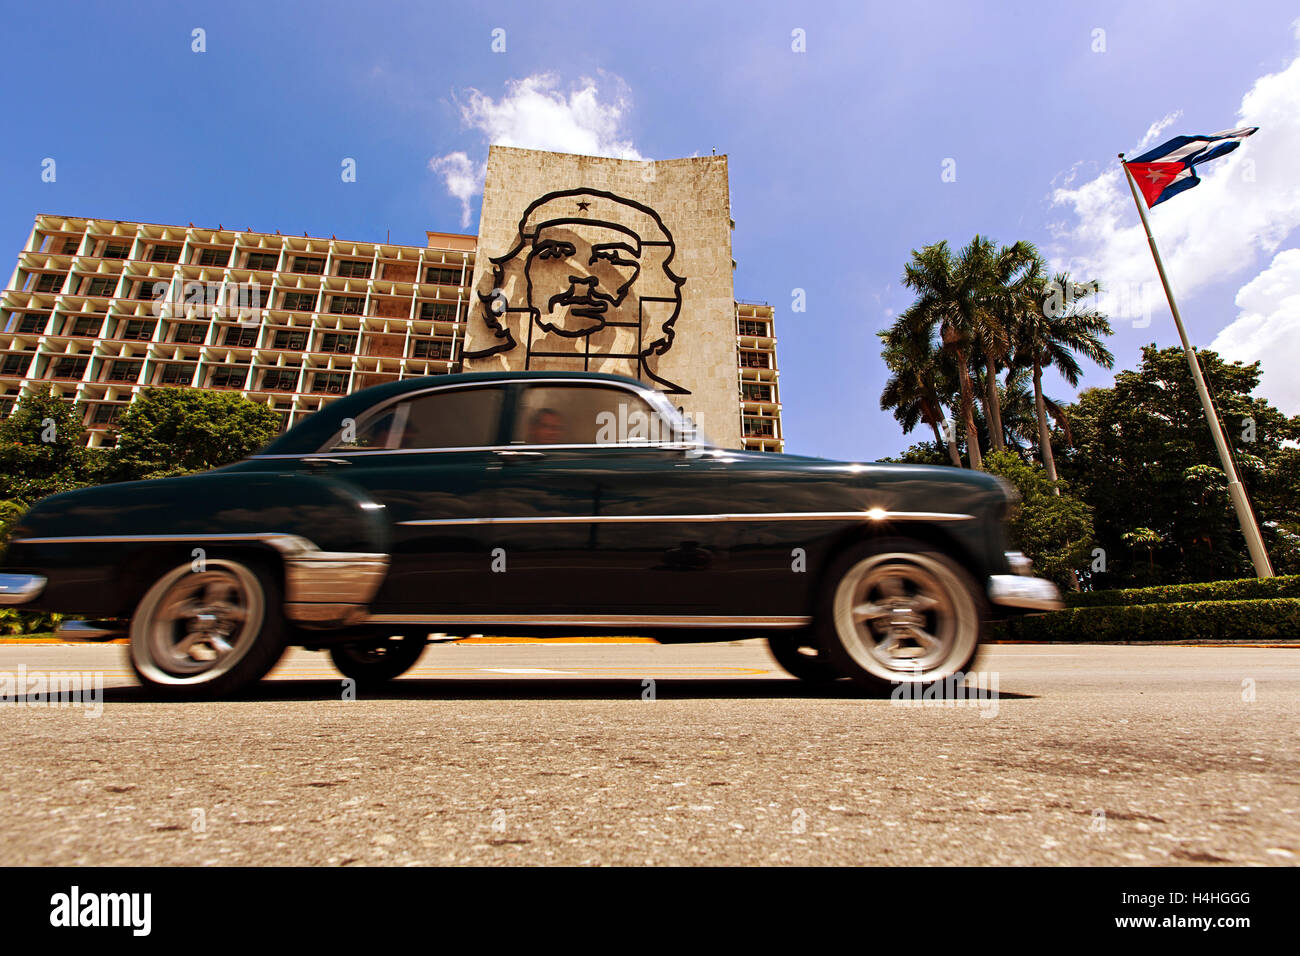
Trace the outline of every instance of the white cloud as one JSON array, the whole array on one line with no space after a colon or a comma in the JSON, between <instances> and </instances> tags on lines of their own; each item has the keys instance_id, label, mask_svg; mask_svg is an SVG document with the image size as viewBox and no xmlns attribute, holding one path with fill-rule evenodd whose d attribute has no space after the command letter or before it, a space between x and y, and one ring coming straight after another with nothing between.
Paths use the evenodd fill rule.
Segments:
<instances>
[{"instance_id":1,"label":"white cloud","mask_svg":"<svg viewBox=\"0 0 1300 956\"><path fill-rule=\"evenodd\" d=\"M1300 57L1280 71L1260 77L1242 99L1237 117L1221 127L1259 126L1261 130L1232 153L1199 169L1202 181L1194 190L1170 200L1151 213L1152 227L1172 283L1181 301L1187 300L1199 290L1257 264L1260 256L1273 254L1288 234L1300 224L1300 177L1295 176L1295 157L1300 154ZM1163 297L1127 183L1117 165L1078 185L1073 174L1052 195L1053 204L1068 210L1066 221L1053 226L1053 241L1045 244L1054 268L1066 269L1079 279L1100 279L1107 293L1100 305L1116 319L1131 318L1140 326L1149 322L1150 310L1162 308ZM1175 112L1151 124L1140 148L1167 137L1161 134L1181 117ZM1179 132L1206 133L1214 130L1179 128Z\"/></svg>"},{"instance_id":2,"label":"white cloud","mask_svg":"<svg viewBox=\"0 0 1300 956\"><path fill-rule=\"evenodd\" d=\"M1261 361L1261 393L1288 415L1300 414L1300 379L1294 372L1300 365L1300 249L1289 249L1277 254L1267 268L1240 289L1235 300L1241 311L1237 318L1218 334L1211 346L1228 360Z\"/></svg>"},{"instance_id":3,"label":"white cloud","mask_svg":"<svg viewBox=\"0 0 1300 956\"><path fill-rule=\"evenodd\" d=\"M487 144L637 160L646 159L635 147L624 125L632 105L626 82L612 73L601 72L598 79L583 77L565 91L557 74L544 73L506 82L506 92L498 100L476 89L467 89L464 102L457 103L464 126L481 132ZM473 162L465 151L458 151L430 159L430 169L443 177L449 193L462 203L462 226L469 226L472 197L481 193L486 162Z\"/></svg>"},{"instance_id":4,"label":"white cloud","mask_svg":"<svg viewBox=\"0 0 1300 956\"><path fill-rule=\"evenodd\" d=\"M1161 134L1182 116L1182 111L1178 110L1151 124L1141 140L1131 152L1138 152L1154 145Z\"/></svg>"}]
</instances>

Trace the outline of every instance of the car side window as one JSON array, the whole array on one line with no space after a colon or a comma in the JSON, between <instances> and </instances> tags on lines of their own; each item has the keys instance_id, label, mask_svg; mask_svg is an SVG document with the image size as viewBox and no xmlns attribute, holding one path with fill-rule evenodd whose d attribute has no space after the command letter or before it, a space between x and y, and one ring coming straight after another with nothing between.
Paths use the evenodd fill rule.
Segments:
<instances>
[{"instance_id":1,"label":"car side window","mask_svg":"<svg viewBox=\"0 0 1300 956\"><path fill-rule=\"evenodd\" d=\"M632 391L616 387L579 385L535 385L525 389L516 413L511 439L512 444L548 445L633 444L673 440L670 426L663 422L651 405Z\"/></svg>"},{"instance_id":2,"label":"car side window","mask_svg":"<svg viewBox=\"0 0 1300 956\"><path fill-rule=\"evenodd\" d=\"M349 442L345 432L332 450L422 449L481 447L495 444L504 394L502 386L468 388L433 392L396 403L359 422L354 439Z\"/></svg>"}]
</instances>

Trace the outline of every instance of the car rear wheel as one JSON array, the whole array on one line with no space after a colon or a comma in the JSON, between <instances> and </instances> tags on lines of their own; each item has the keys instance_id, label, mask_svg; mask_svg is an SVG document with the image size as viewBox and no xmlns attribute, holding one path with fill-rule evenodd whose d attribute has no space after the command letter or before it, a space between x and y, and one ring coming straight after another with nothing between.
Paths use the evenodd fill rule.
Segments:
<instances>
[{"instance_id":1,"label":"car rear wheel","mask_svg":"<svg viewBox=\"0 0 1300 956\"><path fill-rule=\"evenodd\" d=\"M888 540L850 551L837 560L831 569L819 616L819 637L829 659L842 675L877 693L903 684L931 684L968 670L977 653L986 615L985 599L970 574L950 557L919 542Z\"/></svg>"},{"instance_id":2,"label":"car rear wheel","mask_svg":"<svg viewBox=\"0 0 1300 956\"><path fill-rule=\"evenodd\" d=\"M791 675L810 684L827 684L839 679L841 675L817 640L814 632L801 630L794 632L775 634L768 637L769 650L778 664Z\"/></svg>"},{"instance_id":3,"label":"car rear wheel","mask_svg":"<svg viewBox=\"0 0 1300 956\"><path fill-rule=\"evenodd\" d=\"M330 656L336 668L346 677L353 678L362 689L379 687L406 672L415 665L425 649L426 641L425 636L404 635L383 639L336 645L330 648Z\"/></svg>"},{"instance_id":4,"label":"car rear wheel","mask_svg":"<svg viewBox=\"0 0 1300 956\"><path fill-rule=\"evenodd\" d=\"M183 564L162 575L141 600L130 622L129 662L142 684L174 698L214 697L232 694L260 680L279 659L284 649L285 625L281 614L280 586L267 569L226 558L209 558L201 565Z\"/></svg>"}]
</instances>

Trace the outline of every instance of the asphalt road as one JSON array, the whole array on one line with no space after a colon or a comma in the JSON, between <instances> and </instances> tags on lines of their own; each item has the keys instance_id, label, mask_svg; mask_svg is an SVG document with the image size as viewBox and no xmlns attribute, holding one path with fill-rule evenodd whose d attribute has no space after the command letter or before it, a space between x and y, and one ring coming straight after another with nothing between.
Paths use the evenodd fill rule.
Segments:
<instances>
[{"instance_id":1,"label":"asphalt road","mask_svg":"<svg viewBox=\"0 0 1300 956\"><path fill-rule=\"evenodd\" d=\"M107 686L98 709L1 705L0 864L1158 864L1297 864L1300 860L1300 648L997 646L978 663L998 697L951 707L861 698L845 686L817 693L782 675L760 641L713 646L436 646L384 696L346 701L326 655L295 651L250 700L197 704L150 703L132 684L118 647L0 646L0 672L100 671Z\"/></svg>"}]
</instances>

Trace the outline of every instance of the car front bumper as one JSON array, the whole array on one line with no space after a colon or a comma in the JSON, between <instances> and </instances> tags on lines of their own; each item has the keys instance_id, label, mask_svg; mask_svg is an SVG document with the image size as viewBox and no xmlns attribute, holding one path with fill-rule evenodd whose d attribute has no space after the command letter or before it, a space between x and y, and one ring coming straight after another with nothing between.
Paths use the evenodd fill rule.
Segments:
<instances>
[{"instance_id":1,"label":"car front bumper","mask_svg":"<svg viewBox=\"0 0 1300 956\"><path fill-rule=\"evenodd\" d=\"M9 606L25 604L37 598L44 590L47 580L44 576L34 574L12 573L0 574L0 606Z\"/></svg>"},{"instance_id":2,"label":"car front bumper","mask_svg":"<svg viewBox=\"0 0 1300 956\"><path fill-rule=\"evenodd\" d=\"M988 589L989 598L992 603L1002 606L1034 610L1057 610L1063 607L1061 596L1056 586L1049 581L1040 578L1024 575L1010 574L1008 575L994 575L989 578Z\"/></svg>"}]
</instances>

